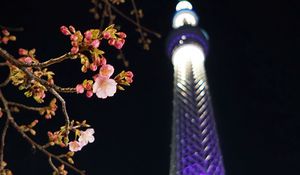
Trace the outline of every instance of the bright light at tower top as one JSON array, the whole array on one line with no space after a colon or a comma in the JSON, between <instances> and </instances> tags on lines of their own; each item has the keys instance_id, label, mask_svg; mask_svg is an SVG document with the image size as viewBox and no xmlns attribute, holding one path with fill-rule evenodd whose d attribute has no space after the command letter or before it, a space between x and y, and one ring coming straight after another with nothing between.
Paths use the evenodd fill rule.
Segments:
<instances>
[{"instance_id":1,"label":"bright light at tower top","mask_svg":"<svg viewBox=\"0 0 300 175\"><path fill-rule=\"evenodd\" d=\"M200 45L193 43L189 43L191 44L184 44L174 49L174 51L172 57L172 61L174 65L181 65L181 66L185 65L190 62L191 63L195 65L202 65L205 59L205 55Z\"/></svg>"},{"instance_id":2,"label":"bright light at tower top","mask_svg":"<svg viewBox=\"0 0 300 175\"><path fill-rule=\"evenodd\" d=\"M182 10L183 9L187 9L192 10L192 8L193 8L191 3L187 1L183 0L184 1L180 1L176 6L176 11Z\"/></svg>"},{"instance_id":3,"label":"bright light at tower top","mask_svg":"<svg viewBox=\"0 0 300 175\"><path fill-rule=\"evenodd\" d=\"M196 26L198 23L198 17L196 13L192 10L193 8L190 2L184 0L179 2L176 7L176 13L173 18L173 28L175 28L175 29L183 26L186 25Z\"/></svg>"}]
</instances>

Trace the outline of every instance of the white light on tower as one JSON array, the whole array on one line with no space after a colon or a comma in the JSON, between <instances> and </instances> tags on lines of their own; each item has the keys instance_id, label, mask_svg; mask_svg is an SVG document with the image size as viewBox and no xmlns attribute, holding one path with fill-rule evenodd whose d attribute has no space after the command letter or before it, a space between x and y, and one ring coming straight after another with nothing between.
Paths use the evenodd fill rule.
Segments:
<instances>
[{"instance_id":1,"label":"white light on tower","mask_svg":"<svg viewBox=\"0 0 300 175\"><path fill-rule=\"evenodd\" d=\"M192 10L193 7L192 6L188 1L181 1L177 4L176 8L176 12L177 11L173 19L173 28L175 28L175 29L180 27L186 25L196 26L198 23L198 18L197 14L193 11Z\"/></svg>"}]
</instances>

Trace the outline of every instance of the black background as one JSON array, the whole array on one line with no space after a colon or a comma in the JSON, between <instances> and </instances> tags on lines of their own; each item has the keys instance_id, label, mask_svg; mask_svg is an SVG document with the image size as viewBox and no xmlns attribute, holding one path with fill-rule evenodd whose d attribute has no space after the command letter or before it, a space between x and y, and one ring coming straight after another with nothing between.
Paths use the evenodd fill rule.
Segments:
<instances>
[{"instance_id":1,"label":"black background","mask_svg":"<svg viewBox=\"0 0 300 175\"><path fill-rule=\"evenodd\" d=\"M191 1L200 17L200 26L204 28L210 36L211 49L206 64L207 71L216 117L226 171L228 175L274 175L299 174L300 143L299 138L300 117L299 106L299 55L296 48L299 37L299 20L296 16L297 6L295 1L218 1L214 0L204 1ZM76 155L76 166L87 170L88 174L131 175L168 175L169 166L172 102L172 89L173 75L171 62L165 55L165 39L171 28L171 21L177 1L145 1L137 1L138 6L144 10L145 18L141 21L144 25L163 34L163 39L152 38L151 50L145 53L137 43L138 34L134 32L135 28L119 17L117 21L129 36L123 50L130 63L130 69L135 73L134 84L124 92L117 93L113 98L102 100L95 97L88 99L84 96L65 95L70 115L77 120L87 119L95 129L96 142L86 147ZM16 33L19 41L4 47L17 57L17 48L37 48L37 58L45 60L62 54L70 49L68 39L59 32L59 26L72 24L77 28L83 30L100 26L88 11L92 6L88 0L34 1L1 0L0 5L0 24L14 27L21 26L25 28L24 32ZM30 149L29 145L11 128L7 140L5 159L15 174L50 174L51 170L47 164L47 157ZM78 61L68 61L64 63L50 68L56 72L56 83L62 86L73 86L89 76L80 74L80 66ZM52 121L41 119L38 128L39 132L37 138L40 142L46 142L46 131L57 129L63 122L60 112ZM33 99L25 99L12 85L4 90L9 100L27 103L32 103ZM121 61L115 59L114 50L107 51L108 62L116 66L117 71L124 69ZM26 113L16 116L16 121L29 122L35 118L39 118L38 114ZM122 5L121 10L129 12L130 5Z\"/></svg>"}]
</instances>

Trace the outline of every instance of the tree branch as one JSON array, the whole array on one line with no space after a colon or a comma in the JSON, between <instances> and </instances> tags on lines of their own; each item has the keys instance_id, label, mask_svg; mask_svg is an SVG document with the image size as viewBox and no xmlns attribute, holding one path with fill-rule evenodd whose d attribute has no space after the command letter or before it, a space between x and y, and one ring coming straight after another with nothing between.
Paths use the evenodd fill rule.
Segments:
<instances>
[{"instance_id":1,"label":"tree branch","mask_svg":"<svg viewBox=\"0 0 300 175\"><path fill-rule=\"evenodd\" d=\"M4 153L5 141L7 130L9 126L9 118L7 117L5 124L3 128L1 139L0 155L0 172L5 168L1 165L3 165L4 157Z\"/></svg>"},{"instance_id":2,"label":"tree branch","mask_svg":"<svg viewBox=\"0 0 300 175\"><path fill-rule=\"evenodd\" d=\"M24 132L22 130L19 125L15 122L9 109L7 100L5 98L0 88L0 98L3 104L6 111L7 117L9 121L10 124L20 133L23 138L29 142L32 146L34 148L40 151L45 154L49 157L53 158L59 162L65 165L74 171L80 174L81 175L85 175L85 172L81 170L78 169L69 163L63 160L57 156L51 153L45 149L40 145L33 140Z\"/></svg>"},{"instance_id":3,"label":"tree branch","mask_svg":"<svg viewBox=\"0 0 300 175\"><path fill-rule=\"evenodd\" d=\"M39 112L39 111L44 109L46 107L33 107L18 103L14 102L10 102L9 100L8 104L9 106L13 106L23 108L23 109L35 111Z\"/></svg>"}]
</instances>

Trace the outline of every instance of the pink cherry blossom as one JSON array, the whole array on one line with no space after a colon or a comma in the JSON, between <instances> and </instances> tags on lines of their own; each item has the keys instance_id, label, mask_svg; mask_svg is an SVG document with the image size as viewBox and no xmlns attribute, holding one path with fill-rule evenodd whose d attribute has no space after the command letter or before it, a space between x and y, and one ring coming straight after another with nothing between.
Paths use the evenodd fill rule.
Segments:
<instances>
[{"instance_id":1,"label":"pink cherry blossom","mask_svg":"<svg viewBox=\"0 0 300 175\"><path fill-rule=\"evenodd\" d=\"M90 128L85 131L81 131L80 133L80 137L79 135L78 141L84 146L88 144L89 143L93 143L95 140L94 135L93 137L94 132L95 134L94 129Z\"/></svg>"},{"instance_id":2,"label":"pink cherry blossom","mask_svg":"<svg viewBox=\"0 0 300 175\"><path fill-rule=\"evenodd\" d=\"M114 72L114 67L109 64L105 64L107 65L103 65L100 69L100 72L99 73L101 76L109 78Z\"/></svg>"},{"instance_id":3,"label":"pink cherry blossom","mask_svg":"<svg viewBox=\"0 0 300 175\"><path fill-rule=\"evenodd\" d=\"M77 94L80 94L84 92L84 88L83 85L79 84L76 86L76 90Z\"/></svg>"},{"instance_id":4,"label":"pink cherry blossom","mask_svg":"<svg viewBox=\"0 0 300 175\"><path fill-rule=\"evenodd\" d=\"M110 97L114 95L116 93L117 85L116 81L114 79L110 79L106 77L100 76L99 76L95 78L95 81L93 85L93 92L96 93L97 97L100 98L104 99L108 97L108 96Z\"/></svg>"},{"instance_id":5,"label":"pink cherry blossom","mask_svg":"<svg viewBox=\"0 0 300 175\"><path fill-rule=\"evenodd\" d=\"M80 142L76 141L72 141L70 142L69 143L69 149L70 151L75 152L80 151L84 145Z\"/></svg>"}]
</instances>

